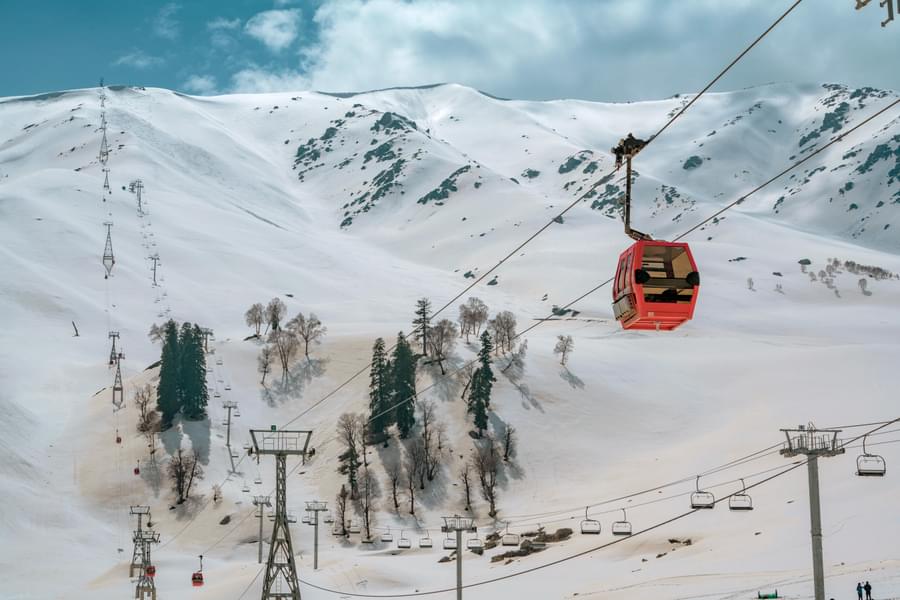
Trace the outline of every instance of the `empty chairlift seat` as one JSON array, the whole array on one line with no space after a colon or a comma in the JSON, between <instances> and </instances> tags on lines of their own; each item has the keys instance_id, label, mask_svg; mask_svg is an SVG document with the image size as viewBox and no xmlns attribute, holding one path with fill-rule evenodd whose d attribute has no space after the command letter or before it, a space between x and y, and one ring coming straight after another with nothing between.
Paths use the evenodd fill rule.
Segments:
<instances>
[{"instance_id":1,"label":"empty chairlift seat","mask_svg":"<svg viewBox=\"0 0 900 600\"><path fill-rule=\"evenodd\" d=\"M863 453L857 459L857 476L880 477L886 475L886 462L882 456L869 453L866 449L866 445L867 435L863 439Z\"/></svg>"},{"instance_id":2,"label":"empty chairlift seat","mask_svg":"<svg viewBox=\"0 0 900 600\"><path fill-rule=\"evenodd\" d=\"M468 539L465 546L469 549L479 549L484 547L483 541L476 535L476 536Z\"/></svg>"},{"instance_id":3,"label":"empty chairlift seat","mask_svg":"<svg viewBox=\"0 0 900 600\"><path fill-rule=\"evenodd\" d=\"M358 521L351 521L348 527L348 532L351 534L359 534L361 531L361 527Z\"/></svg>"},{"instance_id":4,"label":"empty chairlift seat","mask_svg":"<svg viewBox=\"0 0 900 600\"><path fill-rule=\"evenodd\" d=\"M628 536L632 535L632 525L627 519L627 515L623 507L623 520L613 522L611 529L613 535L618 536Z\"/></svg>"},{"instance_id":5,"label":"empty chairlift seat","mask_svg":"<svg viewBox=\"0 0 900 600\"><path fill-rule=\"evenodd\" d=\"M419 548L433 548L433 542L431 538L427 535L419 538Z\"/></svg>"},{"instance_id":6,"label":"empty chairlift seat","mask_svg":"<svg viewBox=\"0 0 900 600\"><path fill-rule=\"evenodd\" d=\"M400 536L397 541L397 547L400 549L407 549L411 548L411 540L405 537L402 530Z\"/></svg>"},{"instance_id":7,"label":"empty chairlift seat","mask_svg":"<svg viewBox=\"0 0 900 600\"><path fill-rule=\"evenodd\" d=\"M692 318L699 290L699 274L688 244L684 243L649 240L639 240L621 254L613 284L613 308L615 316L624 329L663 330L672 330Z\"/></svg>"},{"instance_id":8,"label":"empty chairlift seat","mask_svg":"<svg viewBox=\"0 0 900 600\"><path fill-rule=\"evenodd\" d=\"M392 533L391 533L389 529L387 532L381 534L381 542L388 543L392 543L394 538Z\"/></svg>"},{"instance_id":9,"label":"empty chairlift seat","mask_svg":"<svg viewBox=\"0 0 900 600\"><path fill-rule=\"evenodd\" d=\"M733 511L748 511L753 510L753 504L751 496L746 493L746 486L743 479L741 479L742 487L741 492L735 493L729 500L729 509Z\"/></svg>"},{"instance_id":10,"label":"empty chairlift seat","mask_svg":"<svg viewBox=\"0 0 900 600\"><path fill-rule=\"evenodd\" d=\"M585 509L585 519L581 521L580 530L582 534L601 534L601 523L597 520L589 518L588 513L588 506Z\"/></svg>"},{"instance_id":11,"label":"empty chairlift seat","mask_svg":"<svg viewBox=\"0 0 900 600\"><path fill-rule=\"evenodd\" d=\"M443 550L457 550L457 542L455 537L451 537L448 535L443 541Z\"/></svg>"},{"instance_id":12,"label":"empty chairlift seat","mask_svg":"<svg viewBox=\"0 0 900 600\"><path fill-rule=\"evenodd\" d=\"M505 533L501 537L501 546L518 546L520 542L520 537L518 534L510 533L509 530L509 525L507 522Z\"/></svg>"},{"instance_id":13,"label":"empty chairlift seat","mask_svg":"<svg viewBox=\"0 0 900 600\"><path fill-rule=\"evenodd\" d=\"M699 488L699 476L697 476L696 483L696 491L691 494L691 509L712 509L715 505L715 498L712 493L704 491Z\"/></svg>"}]
</instances>

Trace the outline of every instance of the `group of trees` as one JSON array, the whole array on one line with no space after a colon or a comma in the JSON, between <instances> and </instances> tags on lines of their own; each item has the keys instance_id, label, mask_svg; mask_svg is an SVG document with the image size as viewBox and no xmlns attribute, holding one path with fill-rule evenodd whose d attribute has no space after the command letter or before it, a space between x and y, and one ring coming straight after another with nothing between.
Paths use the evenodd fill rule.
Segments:
<instances>
[{"instance_id":1,"label":"group of trees","mask_svg":"<svg viewBox=\"0 0 900 600\"><path fill-rule=\"evenodd\" d=\"M400 331L389 358L383 338L377 338L374 344L370 372L369 400L370 418L366 433L373 443L383 442L387 447L390 437L388 430L391 426L396 425L401 439L406 439L415 423L414 409L416 369L417 359L404 334Z\"/></svg>"},{"instance_id":2,"label":"group of trees","mask_svg":"<svg viewBox=\"0 0 900 600\"><path fill-rule=\"evenodd\" d=\"M262 376L261 384L265 385L266 378L276 360L280 364L283 378L287 376L291 363L302 348L305 358L310 361L310 346L321 342L328 330L313 312L307 316L300 312L294 317L286 321L287 307L279 298L273 298L265 307L260 302L253 305L245 312L245 320L248 326L253 327L255 331L254 337L266 336L266 345L262 348L258 357L258 370ZM264 324L265 330L261 331Z\"/></svg>"},{"instance_id":3,"label":"group of trees","mask_svg":"<svg viewBox=\"0 0 900 600\"><path fill-rule=\"evenodd\" d=\"M160 430L168 429L179 412L185 419L196 420L205 418L208 399L208 392L206 384L206 364L203 346L202 327L186 322L179 327L175 321L170 319L160 328L154 325L157 331L151 330L151 336L155 335L161 338L163 343L160 363L159 382L156 391L157 403L160 419Z\"/></svg>"}]
</instances>

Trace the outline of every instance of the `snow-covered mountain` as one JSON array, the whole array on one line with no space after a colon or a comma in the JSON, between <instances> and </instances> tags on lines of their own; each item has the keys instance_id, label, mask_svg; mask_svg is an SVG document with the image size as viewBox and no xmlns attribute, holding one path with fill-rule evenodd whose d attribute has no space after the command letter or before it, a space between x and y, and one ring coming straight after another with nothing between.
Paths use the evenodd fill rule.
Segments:
<instances>
[{"instance_id":1,"label":"snow-covered mountain","mask_svg":"<svg viewBox=\"0 0 900 600\"><path fill-rule=\"evenodd\" d=\"M223 398L237 400L242 414L232 435L243 444L247 428L287 423L367 363L374 338L409 330L415 300L426 295L439 307L599 180L597 190L471 292L496 310L513 310L522 329L607 279L627 241L616 213L623 172L613 175L610 149L623 134L651 135L690 98L626 104L504 101L455 84L344 95L312 93L190 97L159 89L108 88L110 194L102 191L98 89L0 100L0 315L0 479L5 499L0 524L2 597L114 598L129 593L130 504L149 504L163 541L154 553L160 597L238 598L256 574L255 520L243 484L267 494L274 483L271 464L245 463L224 485L221 504L204 502L230 469L218 397L210 403L211 423L188 423L162 436L167 451L181 443L203 450L206 473L196 500L170 512L171 493L146 467L137 478L131 469L148 455L129 392L154 377L160 349L145 335L151 324L168 316L212 327L216 337L211 384ZM893 110L689 236L704 279L695 320L671 334L622 332L613 321L606 287L575 305L577 313L530 331L524 374L497 378L491 430L514 426L520 435L520 452L501 480L499 520L510 520L510 531L577 526L586 506L683 478L676 486L590 509L605 524L602 536L577 536L509 564L466 553L466 581L476 582L546 563L609 541L609 524L625 508L636 530L685 511L695 475L780 442L779 428L815 420L819 426L851 425L899 417L892 371L900 358L900 280L868 277L845 261L900 273L900 136ZM625 592L652 598L743 597L774 586L798 598L810 597L806 477L801 469L752 490L756 510L732 515L723 506L552 568L466 591L469 598L613 598ZM896 98L896 92L828 86L771 86L705 96L636 159L635 226L662 239L679 234ZM867 578L878 592L900 596L896 478L854 478L853 450L822 462L827 567L836 598ZM320 572L312 573L310 529L298 524L294 532L303 579L346 592L391 594L451 587L454 567L438 549L397 552L336 541L324 530ZM424 367L418 379L447 425L451 459L419 501L418 520L394 514L385 490L377 525L416 538L462 507L456 473L471 444L460 384ZM311 363L297 362L289 380L261 388L243 311L276 295L294 312L317 312L330 330ZM342 412L366 410L368 377L363 375L293 424L315 432L316 458L290 478L289 501L299 510L307 499L332 500L343 478L336 471L335 423ZM700 480L721 496L790 464L774 450ZM109 330L120 331L128 404L112 413ZM576 349L565 369L551 351L560 334L573 335ZM107 280L100 259L110 220L116 265ZM200 552L208 585L190 591L188 580ZM375 470L398 453L396 442L387 450L369 449ZM129 182L141 178L146 215L139 216ZM158 252L160 287L153 287L148 255ZM493 525L480 498L474 510L486 533ZM474 356L474 347L458 344L454 365ZM897 432L870 438L870 444L898 441ZM331 593L304 588L304 598L333 598ZM897 461L896 444L873 448Z\"/></svg>"}]
</instances>

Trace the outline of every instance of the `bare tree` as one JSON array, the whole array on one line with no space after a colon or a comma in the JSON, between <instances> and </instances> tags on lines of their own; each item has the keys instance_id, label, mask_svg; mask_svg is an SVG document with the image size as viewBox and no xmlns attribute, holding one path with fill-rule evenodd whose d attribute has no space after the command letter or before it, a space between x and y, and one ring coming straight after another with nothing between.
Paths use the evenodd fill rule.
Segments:
<instances>
[{"instance_id":1,"label":"bare tree","mask_svg":"<svg viewBox=\"0 0 900 600\"><path fill-rule=\"evenodd\" d=\"M422 447L421 440L418 439L407 446L406 458L404 462L404 482L409 495L410 511L410 515L415 515L415 490L417 482L420 480L420 475L423 471L424 459L424 451ZM422 481L422 489L424 489L424 481Z\"/></svg>"},{"instance_id":2,"label":"bare tree","mask_svg":"<svg viewBox=\"0 0 900 600\"><path fill-rule=\"evenodd\" d=\"M162 340L164 332L163 328L158 325L154 323L151 326L147 335L153 344Z\"/></svg>"},{"instance_id":3,"label":"bare tree","mask_svg":"<svg viewBox=\"0 0 900 600\"><path fill-rule=\"evenodd\" d=\"M272 363L274 359L272 348L267 345L262 348L258 357L258 369L262 376L261 384L265 387L265 380L268 373L270 372Z\"/></svg>"},{"instance_id":4,"label":"bare tree","mask_svg":"<svg viewBox=\"0 0 900 600\"><path fill-rule=\"evenodd\" d=\"M403 471L401 463L399 460L391 460L385 466L391 490L392 498L395 511L399 512L399 489L401 485L403 477Z\"/></svg>"},{"instance_id":5,"label":"bare tree","mask_svg":"<svg viewBox=\"0 0 900 600\"><path fill-rule=\"evenodd\" d=\"M359 485L358 476L360 451L364 451L364 437L365 419L361 414L345 413L339 417L337 428L337 435L345 450L339 457L340 465L338 472L347 475L350 488L350 495L352 499L358 499Z\"/></svg>"},{"instance_id":6,"label":"bare tree","mask_svg":"<svg viewBox=\"0 0 900 600\"><path fill-rule=\"evenodd\" d=\"M255 328L255 335L259 336L262 324L266 322L266 308L260 303L255 303L245 312L245 321L248 326Z\"/></svg>"},{"instance_id":7,"label":"bare tree","mask_svg":"<svg viewBox=\"0 0 900 600\"><path fill-rule=\"evenodd\" d=\"M268 332L270 328L274 331L278 330L287 310L286 306L282 300L276 297L269 301L268 305L266 306L264 315L266 320L267 325L266 332Z\"/></svg>"},{"instance_id":8,"label":"bare tree","mask_svg":"<svg viewBox=\"0 0 900 600\"><path fill-rule=\"evenodd\" d=\"M471 499L472 477L473 468L471 462L466 461L460 469L459 476L465 492L465 511L471 511Z\"/></svg>"},{"instance_id":9,"label":"bare tree","mask_svg":"<svg viewBox=\"0 0 900 600\"><path fill-rule=\"evenodd\" d=\"M215 504L218 504L222 499L221 486L218 484L214 484L212 488L213 492L213 500Z\"/></svg>"},{"instance_id":10,"label":"bare tree","mask_svg":"<svg viewBox=\"0 0 900 600\"><path fill-rule=\"evenodd\" d=\"M296 354L299 347L299 343L297 338L291 331L284 329L275 329L269 334L268 341L273 346L276 351L280 361L282 369L282 378L286 377L289 369L290 363Z\"/></svg>"},{"instance_id":11,"label":"bare tree","mask_svg":"<svg viewBox=\"0 0 900 600\"><path fill-rule=\"evenodd\" d=\"M336 502L335 519L340 525L341 534L345 537L348 535L347 526L347 510L350 493L343 483L336 497Z\"/></svg>"},{"instance_id":12,"label":"bare tree","mask_svg":"<svg viewBox=\"0 0 900 600\"><path fill-rule=\"evenodd\" d=\"M499 450L495 441L492 437L488 436L481 444L475 444L474 466L478 477L483 498L489 503L489 517L496 517L497 489L497 481L502 462L499 455Z\"/></svg>"},{"instance_id":13,"label":"bare tree","mask_svg":"<svg viewBox=\"0 0 900 600\"><path fill-rule=\"evenodd\" d=\"M516 455L518 439L517 431L513 426L507 424L503 438L503 460L507 462Z\"/></svg>"},{"instance_id":14,"label":"bare tree","mask_svg":"<svg viewBox=\"0 0 900 600\"><path fill-rule=\"evenodd\" d=\"M380 495L380 490L378 480L367 467L364 471L360 481L360 506L365 530L366 538L371 540L371 527L373 522L374 510L374 504Z\"/></svg>"},{"instance_id":15,"label":"bare tree","mask_svg":"<svg viewBox=\"0 0 900 600\"><path fill-rule=\"evenodd\" d=\"M168 465L168 472L173 484L173 490L178 497L177 502L179 504L183 503L190 495L190 490L195 479L199 480L203 478L203 470L199 463L195 451L192 450L189 454L185 455L179 447L176 456L172 457Z\"/></svg>"},{"instance_id":16,"label":"bare tree","mask_svg":"<svg viewBox=\"0 0 900 600\"><path fill-rule=\"evenodd\" d=\"M511 350L516 336L516 328L517 324L515 315L509 311L501 311L489 323L496 345L496 349L498 353L504 353Z\"/></svg>"},{"instance_id":17,"label":"bare tree","mask_svg":"<svg viewBox=\"0 0 900 600\"><path fill-rule=\"evenodd\" d=\"M460 381L465 381L460 398L465 401L469 388L473 379L474 373L476 369L476 361L471 361L467 363L458 371Z\"/></svg>"},{"instance_id":18,"label":"bare tree","mask_svg":"<svg viewBox=\"0 0 900 600\"><path fill-rule=\"evenodd\" d=\"M304 343L304 352L305 356L309 361L309 347L310 343L321 343L321 339L326 334L327 329L314 313L310 313L308 318L301 312L287 323L286 327L297 335Z\"/></svg>"},{"instance_id":19,"label":"bare tree","mask_svg":"<svg viewBox=\"0 0 900 600\"><path fill-rule=\"evenodd\" d=\"M435 404L431 401L426 400L419 403L420 422L422 429L422 433L421 437L424 456L424 461L423 470L429 482L433 479L440 461L435 441L436 431L435 432L436 409Z\"/></svg>"},{"instance_id":20,"label":"bare tree","mask_svg":"<svg viewBox=\"0 0 900 600\"><path fill-rule=\"evenodd\" d=\"M156 395L154 386L148 383L141 387L136 388L134 394L134 401L139 410L139 418L137 426L137 430L142 433L156 433L159 429L159 415L157 411L151 407L156 400Z\"/></svg>"},{"instance_id":21,"label":"bare tree","mask_svg":"<svg viewBox=\"0 0 900 600\"><path fill-rule=\"evenodd\" d=\"M428 342L431 352L432 362L437 362L441 370L441 375L445 374L443 363L452 351L455 343L458 332L456 325L448 319L443 319L429 329L428 338Z\"/></svg>"},{"instance_id":22,"label":"bare tree","mask_svg":"<svg viewBox=\"0 0 900 600\"><path fill-rule=\"evenodd\" d=\"M560 355L560 364L564 366L567 364L568 356L574 349L574 342L571 335L558 335L557 339L557 343L554 349L554 353Z\"/></svg>"},{"instance_id":23,"label":"bare tree","mask_svg":"<svg viewBox=\"0 0 900 600\"><path fill-rule=\"evenodd\" d=\"M443 452L445 448L445 444L447 436L447 428L445 423L440 422L435 425L435 435L436 447L439 452Z\"/></svg>"}]
</instances>

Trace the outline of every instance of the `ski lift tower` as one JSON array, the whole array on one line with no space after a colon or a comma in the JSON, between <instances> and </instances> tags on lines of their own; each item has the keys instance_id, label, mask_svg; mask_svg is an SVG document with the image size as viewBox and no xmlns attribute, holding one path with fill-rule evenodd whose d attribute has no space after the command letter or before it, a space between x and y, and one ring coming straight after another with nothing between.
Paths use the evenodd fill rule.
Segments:
<instances>
[{"instance_id":1,"label":"ski lift tower","mask_svg":"<svg viewBox=\"0 0 900 600\"><path fill-rule=\"evenodd\" d=\"M289 530L286 497L287 455L306 456L312 431L304 430L279 430L273 424L269 430L250 430L254 453L258 463L262 455L274 455L276 462L275 516L262 591L261 600L278 600L282 599L301 600L297 569Z\"/></svg>"},{"instance_id":2,"label":"ski lift tower","mask_svg":"<svg viewBox=\"0 0 900 600\"><path fill-rule=\"evenodd\" d=\"M471 532L477 532L473 518L455 515L451 517L443 517L445 523L440 530L445 533L455 532L456 536L456 559L457 567L456 571L457 575L457 600L462 600L462 551L463 547L462 540L462 534L464 531Z\"/></svg>"},{"instance_id":3,"label":"ski lift tower","mask_svg":"<svg viewBox=\"0 0 900 600\"><path fill-rule=\"evenodd\" d=\"M780 450L781 454L789 459L801 455L807 456L807 463L811 526L811 533L815 600L825 600L823 555L818 467L818 457L831 457L844 454L845 450L839 442L837 437L841 430L837 429L817 429L810 423L806 426L799 425L797 429L780 429L785 433L787 440L785 447Z\"/></svg>"},{"instance_id":4,"label":"ski lift tower","mask_svg":"<svg viewBox=\"0 0 900 600\"><path fill-rule=\"evenodd\" d=\"M151 562L151 545L160 543L160 534L149 530L144 530L139 534L135 531L135 543L140 543L142 546L142 561L135 591L135 600L157 600L154 578L155 573L150 572Z\"/></svg>"}]
</instances>

